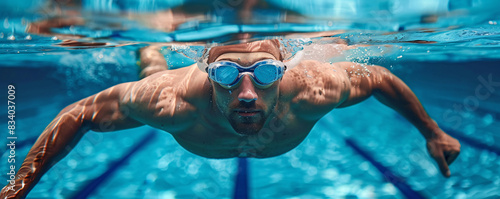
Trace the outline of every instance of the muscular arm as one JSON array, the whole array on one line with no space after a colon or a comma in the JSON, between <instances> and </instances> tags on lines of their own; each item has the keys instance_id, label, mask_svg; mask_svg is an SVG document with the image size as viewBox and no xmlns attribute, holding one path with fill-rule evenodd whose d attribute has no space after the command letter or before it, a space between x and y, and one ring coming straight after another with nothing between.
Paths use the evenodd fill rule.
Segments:
<instances>
[{"instance_id":1,"label":"muscular arm","mask_svg":"<svg viewBox=\"0 0 500 199\"><path fill-rule=\"evenodd\" d=\"M414 125L421 133L427 141L427 147L430 154L438 164L442 174L448 177L450 173L448 166L457 158L460 150L460 145L457 140L451 137L441 130L435 121L430 118L416 96L405 83L386 69L379 66L365 66L360 64L348 62L344 62L332 64L321 63L316 61L303 61L299 66L287 72L288 76L284 80L287 85L292 84L296 87L298 91L292 102L297 108L298 112L297 116L310 120L316 121L332 109L346 107L356 104L368 98L373 95L377 99L384 104L395 110L402 115Z\"/></svg>"},{"instance_id":2,"label":"muscular arm","mask_svg":"<svg viewBox=\"0 0 500 199\"><path fill-rule=\"evenodd\" d=\"M163 53L162 55L160 51L161 47L152 45L142 48L140 51L140 63L141 71L139 75L141 79L142 78L146 77L158 72L167 70L168 68L167 63L165 59Z\"/></svg>"},{"instance_id":3,"label":"muscular arm","mask_svg":"<svg viewBox=\"0 0 500 199\"><path fill-rule=\"evenodd\" d=\"M372 95L383 104L395 110L411 122L422 134L427 139L434 137L432 133L434 129L438 128L437 124L430 118L415 95L405 83L386 69L379 66L364 66L360 64L346 62L338 63L342 69L343 68L349 77L351 86L348 98L337 107L340 108L350 106L359 103Z\"/></svg>"},{"instance_id":4,"label":"muscular arm","mask_svg":"<svg viewBox=\"0 0 500 199\"><path fill-rule=\"evenodd\" d=\"M121 106L120 100L133 83L126 83L112 87L97 94L81 100L63 109L49 125L48 125L32 147L16 175L15 185L13 186L9 183L0 194L0 198L24 198L28 193L40 179L42 175L61 159L66 156L69 152L78 142L85 133L89 130L104 132L136 127L143 125L128 116L128 108Z\"/></svg>"},{"instance_id":5,"label":"muscular arm","mask_svg":"<svg viewBox=\"0 0 500 199\"><path fill-rule=\"evenodd\" d=\"M427 147L430 154L438 164L441 171L444 176L449 177L450 173L448 166L456 159L460 151L460 145L458 141L448 135L439 128L437 124L427 113L416 96L405 83L386 69L379 66L365 66L354 63L345 62L337 64L344 69L350 80L350 91L347 99L338 106L339 108L352 105L362 101L372 95L382 103L398 112L414 125L421 133L427 141Z\"/></svg>"},{"instance_id":6,"label":"muscular arm","mask_svg":"<svg viewBox=\"0 0 500 199\"><path fill-rule=\"evenodd\" d=\"M359 103L372 95L383 104L395 110L411 122L422 134L427 140L435 136L434 134L435 130L439 128L436 123L432 120L426 112L416 96L405 83L386 69L379 66L364 66L360 64L347 62L341 62L343 63L338 63L346 72L350 80L350 90L349 95L345 101L337 107L340 108L350 106Z\"/></svg>"}]
</instances>

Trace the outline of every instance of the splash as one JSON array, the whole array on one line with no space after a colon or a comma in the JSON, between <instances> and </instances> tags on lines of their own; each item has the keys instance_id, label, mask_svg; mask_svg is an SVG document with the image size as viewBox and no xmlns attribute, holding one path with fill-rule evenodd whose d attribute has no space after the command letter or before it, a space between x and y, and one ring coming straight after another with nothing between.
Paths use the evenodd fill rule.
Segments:
<instances>
[{"instance_id":1,"label":"splash","mask_svg":"<svg viewBox=\"0 0 500 199\"><path fill-rule=\"evenodd\" d=\"M199 60L203 58L204 56L205 51L206 47L204 46L198 46L178 45L173 45L168 48L168 50L170 50L176 52L190 59L195 60Z\"/></svg>"},{"instance_id":2,"label":"splash","mask_svg":"<svg viewBox=\"0 0 500 199\"><path fill-rule=\"evenodd\" d=\"M284 60L288 60L295 56L297 52L302 51L304 48L304 46L307 46L312 44L314 42L309 38L299 38L297 39L280 39L281 47L281 49L280 49L284 58Z\"/></svg>"}]
</instances>

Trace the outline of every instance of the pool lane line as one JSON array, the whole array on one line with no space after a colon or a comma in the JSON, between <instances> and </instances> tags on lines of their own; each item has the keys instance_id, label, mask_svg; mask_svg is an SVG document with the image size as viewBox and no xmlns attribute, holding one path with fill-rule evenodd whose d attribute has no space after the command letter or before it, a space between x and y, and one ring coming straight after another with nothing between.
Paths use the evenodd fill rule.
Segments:
<instances>
[{"instance_id":1,"label":"pool lane line","mask_svg":"<svg viewBox=\"0 0 500 199\"><path fill-rule=\"evenodd\" d=\"M76 199L84 199L91 195L95 190L97 190L102 183L109 178L118 170L125 165L126 161L134 155L142 148L143 148L153 140L156 136L155 130L151 130L144 136L143 136L141 140L132 147L130 149L126 154L119 159L115 161L110 164L107 170L98 177L90 181L86 186L81 189L71 198Z\"/></svg>"},{"instance_id":2,"label":"pool lane line","mask_svg":"<svg viewBox=\"0 0 500 199\"><path fill-rule=\"evenodd\" d=\"M499 147L487 145L487 144L478 140L479 139L470 138L466 136L464 136L464 133L454 130L450 128L443 128L442 126L442 130L451 136L471 146L479 149L491 151L491 152L495 153L500 156L500 149Z\"/></svg>"},{"instance_id":3,"label":"pool lane line","mask_svg":"<svg viewBox=\"0 0 500 199\"><path fill-rule=\"evenodd\" d=\"M248 162L247 158L238 158L238 168L236 176L235 181L233 192L233 199L248 199L249 197L248 186L249 182L248 175Z\"/></svg>"},{"instance_id":4,"label":"pool lane line","mask_svg":"<svg viewBox=\"0 0 500 199\"><path fill-rule=\"evenodd\" d=\"M382 175L401 192L403 193L403 195L410 199L425 199L424 195L421 194L412 189L408 184L406 184L404 179L396 175L388 168L384 166L373 158L369 153L356 144L354 140L349 138L345 139L346 144L350 146L351 147L362 156L367 160L374 166L375 166Z\"/></svg>"}]
</instances>

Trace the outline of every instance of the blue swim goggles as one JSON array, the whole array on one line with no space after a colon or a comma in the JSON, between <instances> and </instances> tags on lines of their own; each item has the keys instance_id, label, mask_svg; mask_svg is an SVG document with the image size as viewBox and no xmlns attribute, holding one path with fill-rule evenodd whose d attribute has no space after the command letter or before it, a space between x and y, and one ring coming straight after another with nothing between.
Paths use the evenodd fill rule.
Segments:
<instances>
[{"instance_id":1,"label":"blue swim goggles","mask_svg":"<svg viewBox=\"0 0 500 199\"><path fill-rule=\"evenodd\" d=\"M227 87L231 87L236 85L246 73L254 80L254 82L260 86L267 86L273 83L282 77L286 68L283 62L270 59L261 61L257 62L247 67L242 66L234 62L228 61L222 61L214 62L208 65L207 71L209 78L223 86Z\"/></svg>"}]
</instances>

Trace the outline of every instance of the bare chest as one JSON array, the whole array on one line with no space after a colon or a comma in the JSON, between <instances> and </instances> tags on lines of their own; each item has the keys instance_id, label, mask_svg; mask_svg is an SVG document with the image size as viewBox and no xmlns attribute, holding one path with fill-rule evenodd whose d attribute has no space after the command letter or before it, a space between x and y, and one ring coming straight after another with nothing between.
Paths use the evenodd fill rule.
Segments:
<instances>
[{"instance_id":1,"label":"bare chest","mask_svg":"<svg viewBox=\"0 0 500 199\"><path fill-rule=\"evenodd\" d=\"M233 131L221 129L215 124L208 124L202 121L198 122L190 128L187 129L174 135L174 137L181 146L192 153L205 157L212 158L252 157L261 158L277 156L287 152L299 145L307 136L316 122L304 121L292 114L281 114L281 117L277 115L273 115L266 123L262 129L255 134L249 135L240 135Z\"/></svg>"}]
</instances>

